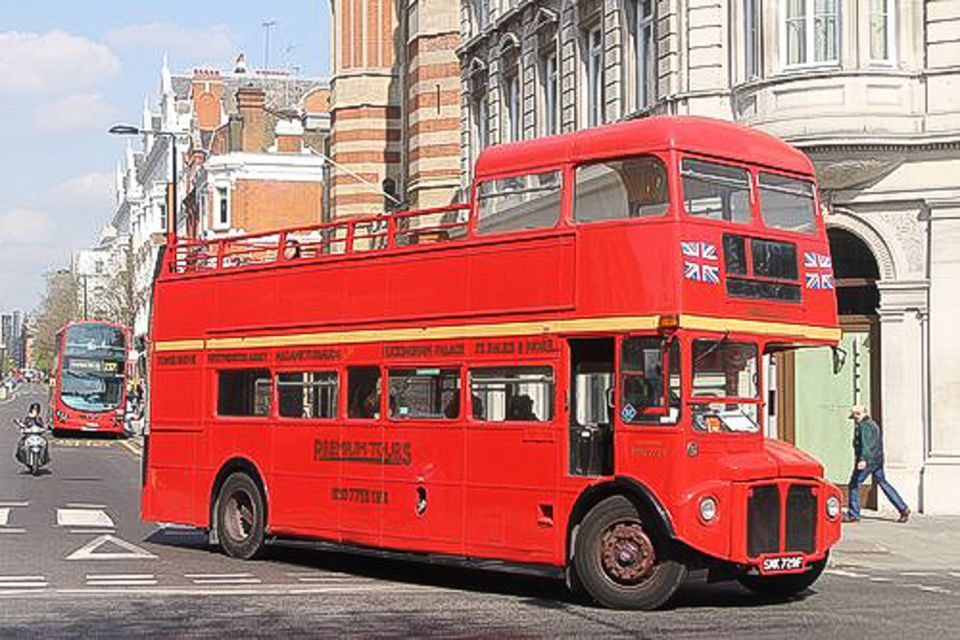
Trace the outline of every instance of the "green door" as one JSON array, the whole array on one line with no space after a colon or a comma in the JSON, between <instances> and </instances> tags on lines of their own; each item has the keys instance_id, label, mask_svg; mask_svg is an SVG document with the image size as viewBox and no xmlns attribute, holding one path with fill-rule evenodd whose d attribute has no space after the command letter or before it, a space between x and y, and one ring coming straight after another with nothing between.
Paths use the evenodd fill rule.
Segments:
<instances>
[{"instance_id":1,"label":"green door","mask_svg":"<svg viewBox=\"0 0 960 640\"><path fill-rule=\"evenodd\" d=\"M847 354L846 363L839 373L833 374L832 355L830 348L801 349L794 352L794 430L795 444L820 460L824 466L827 479L842 486L848 483L853 467L853 453L852 449L853 423L848 417L851 405L858 404L871 408L874 362L872 331L868 327L845 329L841 345Z\"/></svg>"}]
</instances>

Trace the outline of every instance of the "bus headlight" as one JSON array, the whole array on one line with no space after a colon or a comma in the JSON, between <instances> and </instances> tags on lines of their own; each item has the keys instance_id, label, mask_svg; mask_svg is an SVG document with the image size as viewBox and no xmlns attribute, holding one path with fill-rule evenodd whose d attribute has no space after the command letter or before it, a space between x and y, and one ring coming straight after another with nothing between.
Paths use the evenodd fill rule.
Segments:
<instances>
[{"instance_id":1,"label":"bus headlight","mask_svg":"<svg viewBox=\"0 0 960 640\"><path fill-rule=\"evenodd\" d=\"M700 500L699 507L699 515L703 522L708 523L714 521L717 516L717 511L718 507L716 499L712 497L705 497Z\"/></svg>"},{"instance_id":2,"label":"bus headlight","mask_svg":"<svg viewBox=\"0 0 960 640\"><path fill-rule=\"evenodd\" d=\"M832 520L836 519L840 514L841 507L839 499L835 496L830 496L826 501L826 514L829 519Z\"/></svg>"}]
</instances>

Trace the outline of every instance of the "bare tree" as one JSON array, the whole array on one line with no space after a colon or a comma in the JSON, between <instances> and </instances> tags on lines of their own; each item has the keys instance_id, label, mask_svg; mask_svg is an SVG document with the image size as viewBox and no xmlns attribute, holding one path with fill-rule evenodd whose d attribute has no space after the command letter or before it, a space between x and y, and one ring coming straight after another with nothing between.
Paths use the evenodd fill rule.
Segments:
<instances>
[{"instance_id":1,"label":"bare tree","mask_svg":"<svg viewBox=\"0 0 960 640\"><path fill-rule=\"evenodd\" d=\"M132 251L128 250L123 252L124 263L115 275L111 277L107 287L102 293L94 310L94 319L105 320L119 323L126 327L133 327L136 305L134 282L134 268Z\"/></svg>"},{"instance_id":2,"label":"bare tree","mask_svg":"<svg viewBox=\"0 0 960 640\"><path fill-rule=\"evenodd\" d=\"M36 332L34 345L32 366L49 371L54 364L55 344L56 334L68 321L79 318L81 311L78 302L79 285L76 276L65 269L46 273L46 293L36 312Z\"/></svg>"}]
</instances>

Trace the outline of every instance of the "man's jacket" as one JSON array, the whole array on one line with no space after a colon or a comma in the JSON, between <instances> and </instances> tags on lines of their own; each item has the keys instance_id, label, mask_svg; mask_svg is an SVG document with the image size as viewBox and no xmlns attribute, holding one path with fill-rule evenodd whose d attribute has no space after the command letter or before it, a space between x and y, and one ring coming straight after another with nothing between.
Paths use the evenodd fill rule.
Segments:
<instances>
[{"instance_id":1,"label":"man's jacket","mask_svg":"<svg viewBox=\"0 0 960 640\"><path fill-rule=\"evenodd\" d=\"M883 450L882 439L879 425L869 417L856 424L854 432L854 449L857 462L864 461L870 466L883 466Z\"/></svg>"}]
</instances>

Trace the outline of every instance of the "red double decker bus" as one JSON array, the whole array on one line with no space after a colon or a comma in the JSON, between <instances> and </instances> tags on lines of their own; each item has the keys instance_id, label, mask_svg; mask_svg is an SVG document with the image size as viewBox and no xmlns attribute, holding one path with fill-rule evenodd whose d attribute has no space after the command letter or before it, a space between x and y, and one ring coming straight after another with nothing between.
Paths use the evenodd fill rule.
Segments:
<instances>
[{"instance_id":1,"label":"red double decker bus","mask_svg":"<svg viewBox=\"0 0 960 640\"><path fill-rule=\"evenodd\" d=\"M801 591L818 578L840 533L840 495L816 460L785 443L765 438L764 355L835 342L840 338L829 251L811 164L802 153L769 136L733 124L696 118L653 118L488 149L479 159L470 205L353 220L256 236L175 244L155 285L151 416L142 499L143 518L206 527L227 554L245 559L258 555L266 536L306 538L368 553L439 559L469 566L516 568L564 578L606 606L645 609L665 603L693 568L707 568L714 579L738 579L753 590L783 594Z\"/></svg>"},{"instance_id":2,"label":"red double decker bus","mask_svg":"<svg viewBox=\"0 0 960 640\"><path fill-rule=\"evenodd\" d=\"M51 399L52 425L55 433L86 431L123 434L126 397L126 368L129 337L127 329L118 324L99 321L71 321L56 334L56 362L53 374Z\"/></svg>"}]
</instances>

